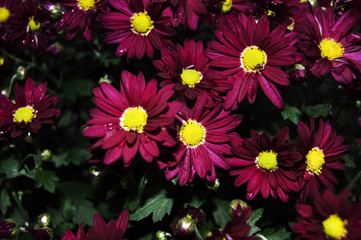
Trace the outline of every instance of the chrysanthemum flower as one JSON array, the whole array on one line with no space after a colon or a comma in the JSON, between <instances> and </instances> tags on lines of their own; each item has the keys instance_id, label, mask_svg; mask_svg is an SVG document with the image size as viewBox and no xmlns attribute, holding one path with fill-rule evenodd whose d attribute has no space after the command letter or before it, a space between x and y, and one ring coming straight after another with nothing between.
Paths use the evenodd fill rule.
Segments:
<instances>
[{"instance_id":1,"label":"chrysanthemum flower","mask_svg":"<svg viewBox=\"0 0 361 240\"><path fill-rule=\"evenodd\" d=\"M329 5L325 11L318 7L313 10L310 7L304 14L305 23L299 24L296 23L296 29L299 33L299 47L307 59L310 63L310 70L312 74L320 78L324 77L331 72L335 80L342 83L349 84L355 79L361 67L361 45L355 45L361 40L361 34L355 33L351 33L353 27L357 26L358 15L351 10L346 11L337 21L333 10Z\"/></svg>"},{"instance_id":2,"label":"chrysanthemum flower","mask_svg":"<svg viewBox=\"0 0 361 240\"><path fill-rule=\"evenodd\" d=\"M238 212L238 215L235 215L232 220L228 221L223 229L212 229L211 234L210 236L206 237L206 240L221 240L225 239L240 240L257 240L258 238L253 236L249 236L249 233L251 229L251 227L247 222L247 221L250 217L252 213L252 210L250 206L248 206L243 209L243 210Z\"/></svg>"},{"instance_id":3,"label":"chrysanthemum flower","mask_svg":"<svg viewBox=\"0 0 361 240\"><path fill-rule=\"evenodd\" d=\"M325 239L352 240L360 239L361 233L361 203L349 204L347 201L349 194L349 189L346 188L336 197L333 192L326 189L323 193L318 193L314 200L309 204L296 204L296 209L300 215L297 218L297 222L292 226L293 232L300 234L295 238L296 240L307 239L321 240Z\"/></svg>"},{"instance_id":4,"label":"chrysanthemum flower","mask_svg":"<svg viewBox=\"0 0 361 240\"><path fill-rule=\"evenodd\" d=\"M247 17L243 13L236 18L229 20L223 31L216 31L216 40L211 41L208 46L209 48L207 56L211 58L210 64L216 71L213 77L221 79L230 75L229 81L233 82L233 88L228 94L225 101L225 109L237 108L237 102L240 103L244 98L246 94L250 103L255 101L258 83L266 95L276 107L282 108L283 104L282 98L277 88L277 85L289 86L289 76L278 67L283 66L293 65L296 61L295 55L297 49L293 46L294 42L289 38L289 34L285 34L286 26L279 26L271 32L268 18L264 15L258 22L251 16Z\"/></svg>"},{"instance_id":5,"label":"chrysanthemum flower","mask_svg":"<svg viewBox=\"0 0 361 240\"><path fill-rule=\"evenodd\" d=\"M128 239L123 237L126 231L128 224L129 217L129 213L127 209L125 209L121 214L117 220L112 219L107 223L106 224L104 220L99 213L94 216L93 225L87 232L86 240L91 240L124 240Z\"/></svg>"},{"instance_id":6,"label":"chrysanthemum flower","mask_svg":"<svg viewBox=\"0 0 361 240\"><path fill-rule=\"evenodd\" d=\"M34 49L38 48L39 46L45 49L49 40L55 40L56 38L55 28L53 23L50 19L50 13L46 9L42 8L42 3L38 0L25 0L15 9L17 9L13 17L12 22L11 28L8 32L9 39L14 40L21 41L21 45L24 46L30 45Z\"/></svg>"},{"instance_id":7,"label":"chrysanthemum flower","mask_svg":"<svg viewBox=\"0 0 361 240\"><path fill-rule=\"evenodd\" d=\"M208 12L204 22L208 22L213 25L217 26L218 29L222 29L227 20L225 19L233 19L238 16L239 13L243 13L248 14L252 13L255 9L255 7L251 1L247 0L207 0L206 4L206 8Z\"/></svg>"},{"instance_id":8,"label":"chrysanthemum flower","mask_svg":"<svg viewBox=\"0 0 361 240\"><path fill-rule=\"evenodd\" d=\"M172 0L171 3L171 12L172 10L171 21L173 26L176 27L180 24L187 26L192 30L195 31L197 28L200 17L204 16L207 13L204 1L202 0Z\"/></svg>"},{"instance_id":9,"label":"chrysanthemum flower","mask_svg":"<svg viewBox=\"0 0 361 240\"><path fill-rule=\"evenodd\" d=\"M0 131L7 132L11 131L11 137L18 137L25 129L35 133L41 128L41 124L49 124L53 123L52 118L60 116L60 110L55 109L59 97L46 94L47 83L42 83L36 86L31 78L26 80L25 89L18 86L15 89L15 95L16 101L14 103L5 96L0 94Z\"/></svg>"},{"instance_id":10,"label":"chrysanthemum flower","mask_svg":"<svg viewBox=\"0 0 361 240\"><path fill-rule=\"evenodd\" d=\"M83 227L83 223L79 226L76 236L74 235L70 229L66 229L66 231L64 235L62 236L61 240L86 240L85 235Z\"/></svg>"},{"instance_id":11,"label":"chrysanthemum flower","mask_svg":"<svg viewBox=\"0 0 361 240\"><path fill-rule=\"evenodd\" d=\"M59 31L67 27L67 38L72 39L76 35L78 31L83 31L83 35L86 39L90 41L92 39L91 28L92 23L98 14L100 12L105 9L107 1L105 0L59 0L59 3L63 6L65 6L66 11L60 19L57 26L57 30Z\"/></svg>"},{"instance_id":12,"label":"chrysanthemum flower","mask_svg":"<svg viewBox=\"0 0 361 240\"><path fill-rule=\"evenodd\" d=\"M161 53L161 60L154 60L153 64L162 71L157 74L167 80L162 81L160 85L165 86L170 85L176 90L178 94L184 95L190 99L194 99L203 92L208 93L208 102L213 103L212 98L218 97L219 93L231 88L233 86L224 80L218 80L210 79L208 75L209 63L209 59L204 54L203 43L200 41L196 42L192 40L186 40L183 48L179 43L176 49L168 48L162 48Z\"/></svg>"},{"instance_id":13,"label":"chrysanthemum flower","mask_svg":"<svg viewBox=\"0 0 361 240\"><path fill-rule=\"evenodd\" d=\"M174 102L167 102L174 92L169 87L165 87L157 92L157 82L154 78L146 84L143 74L139 72L138 76L133 75L127 71L123 71L120 83L120 91L116 90L113 86L108 83L104 82L98 87L92 90L95 96L94 101L98 108L91 109L90 114L93 118L87 122L88 127L84 131L84 135L90 138L99 140L91 147L94 149L100 147L106 151L103 162L105 164L110 164L123 157L125 167L129 166L138 151L145 161L151 162L153 158L159 156L159 151L157 143L167 146L173 146L176 142L167 132L164 128L173 123L175 114L179 111L178 104Z\"/></svg>"},{"instance_id":14,"label":"chrysanthemum flower","mask_svg":"<svg viewBox=\"0 0 361 240\"><path fill-rule=\"evenodd\" d=\"M234 183L237 187L247 182L247 199L251 201L260 191L263 198L267 198L270 194L274 198L278 197L285 202L289 200L288 192L300 190L297 181L297 174L294 167L295 163L302 160L302 155L295 151L294 150L294 144L286 142L288 135L288 128L284 128L271 140L267 133L259 134L256 130L251 130L251 139L244 139L242 145L237 146L233 146L233 151L237 156L229 161L233 170L230 171L230 175L237 176Z\"/></svg>"},{"instance_id":15,"label":"chrysanthemum flower","mask_svg":"<svg viewBox=\"0 0 361 240\"><path fill-rule=\"evenodd\" d=\"M318 130L315 127L314 121L311 117L310 125L311 123L310 129L305 123L301 122L298 123L298 128L299 136L297 139L297 143L299 150L304 157L305 161L301 162L300 169L302 175L300 179L301 189L300 201L303 202L313 198L317 192L321 191L321 184L325 186L327 189L334 190L334 184L339 183L331 170L339 170L344 169L344 165L337 160L345 155L350 146L346 145L343 145L343 136L338 136L331 126L328 121L324 122L320 119Z\"/></svg>"},{"instance_id":16,"label":"chrysanthemum flower","mask_svg":"<svg viewBox=\"0 0 361 240\"><path fill-rule=\"evenodd\" d=\"M221 103L217 104L211 111L205 107L207 99L207 95L203 92L198 98L192 110L185 105L183 109L179 114L177 118L181 124L178 136L178 144L177 149L173 155L175 159L167 162L158 162L160 169L166 168L166 179L171 179L178 175L179 184L182 185L192 182L196 173L201 178L207 178L208 181L215 181L216 177L215 166L224 169L229 169L228 158L232 156L231 147L229 143L232 138L240 138L237 134L230 132L242 122L243 115L230 115L230 112L223 109Z\"/></svg>"},{"instance_id":17,"label":"chrysanthemum flower","mask_svg":"<svg viewBox=\"0 0 361 240\"><path fill-rule=\"evenodd\" d=\"M4 0L0 1L0 41L6 41L7 39L7 33L9 29L11 29L12 26L11 21L12 17L16 11L16 7L19 6L19 1L17 0Z\"/></svg>"},{"instance_id":18,"label":"chrysanthemum flower","mask_svg":"<svg viewBox=\"0 0 361 240\"><path fill-rule=\"evenodd\" d=\"M170 17L171 13L169 7L163 9L162 4L146 0L109 0L110 5L117 11L114 11L105 12L99 16L99 20L104 28L111 30L107 34L105 41L107 43L120 43L116 50L116 56L121 56L127 53L129 59L135 56L140 60L145 54L150 58L152 58L154 53L154 49L160 49L166 46L172 46L173 44L170 40L165 38L176 34L175 30L171 28Z\"/></svg>"}]
</instances>

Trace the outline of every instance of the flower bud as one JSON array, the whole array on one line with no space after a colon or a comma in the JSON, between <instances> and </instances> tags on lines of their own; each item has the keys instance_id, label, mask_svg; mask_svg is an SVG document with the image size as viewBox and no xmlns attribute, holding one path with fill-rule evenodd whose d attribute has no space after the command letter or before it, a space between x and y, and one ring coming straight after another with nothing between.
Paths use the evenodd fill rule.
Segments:
<instances>
[{"instance_id":1,"label":"flower bud","mask_svg":"<svg viewBox=\"0 0 361 240\"><path fill-rule=\"evenodd\" d=\"M37 219L37 221L40 227L48 227L50 224L51 218L49 214L45 213L41 214L40 214Z\"/></svg>"},{"instance_id":2,"label":"flower bud","mask_svg":"<svg viewBox=\"0 0 361 240\"><path fill-rule=\"evenodd\" d=\"M356 108L360 109L361 107L361 100L356 100L355 104Z\"/></svg>"},{"instance_id":3,"label":"flower bud","mask_svg":"<svg viewBox=\"0 0 361 240\"><path fill-rule=\"evenodd\" d=\"M52 152L48 149L44 149L46 150L43 150L41 154L41 158L43 161L47 161L51 159L52 157Z\"/></svg>"},{"instance_id":4,"label":"flower bud","mask_svg":"<svg viewBox=\"0 0 361 240\"><path fill-rule=\"evenodd\" d=\"M26 67L22 66L19 66L17 69L16 74L17 78L21 80L24 80L26 76L27 71Z\"/></svg>"},{"instance_id":5,"label":"flower bud","mask_svg":"<svg viewBox=\"0 0 361 240\"><path fill-rule=\"evenodd\" d=\"M36 229L25 229L30 233L31 233L33 239L40 240L52 240L53 238L53 230L50 228L46 227L42 228L39 228L38 226L34 228Z\"/></svg>"},{"instance_id":6,"label":"flower bud","mask_svg":"<svg viewBox=\"0 0 361 240\"><path fill-rule=\"evenodd\" d=\"M233 199L229 205L229 207L228 211L229 215L233 218L236 216L240 216L243 211L248 207L248 204L245 202L239 199Z\"/></svg>"},{"instance_id":7,"label":"flower bud","mask_svg":"<svg viewBox=\"0 0 361 240\"><path fill-rule=\"evenodd\" d=\"M176 226L177 232L180 236L185 237L190 235L194 233L195 229L195 222L194 220L189 218L190 217L184 217L180 219L179 219Z\"/></svg>"},{"instance_id":8,"label":"flower bud","mask_svg":"<svg viewBox=\"0 0 361 240\"><path fill-rule=\"evenodd\" d=\"M89 168L89 173L92 177L94 179L99 179L101 177L102 173L100 169L96 166L93 166Z\"/></svg>"},{"instance_id":9,"label":"flower bud","mask_svg":"<svg viewBox=\"0 0 361 240\"><path fill-rule=\"evenodd\" d=\"M99 79L99 84L103 82L105 82L111 84L111 80L109 79L107 74L105 75Z\"/></svg>"},{"instance_id":10,"label":"flower bud","mask_svg":"<svg viewBox=\"0 0 361 240\"><path fill-rule=\"evenodd\" d=\"M301 64L295 64L295 66L287 72L291 80L295 82L300 83L306 80L306 71L305 67Z\"/></svg>"},{"instance_id":11,"label":"flower bud","mask_svg":"<svg viewBox=\"0 0 361 240\"><path fill-rule=\"evenodd\" d=\"M34 142L33 141L33 140L32 136L30 132L28 132L27 136L24 138L25 142L30 143Z\"/></svg>"},{"instance_id":12,"label":"flower bud","mask_svg":"<svg viewBox=\"0 0 361 240\"><path fill-rule=\"evenodd\" d=\"M6 57L7 56L3 55L1 56L0 57L0 67L4 65L6 58Z\"/></svg>"},{"instance_id":13,"label":"flower bud","mask_svg":"<svg viewBox=\"0 0 361 240\"><path fill-rule=\"evenodd\" d=\"M171 234L163 231L157 231L156 235L156 239L159 240L167 240L169 236L170 238L171 236Z\"/></svg>"},{"instance_id":14,"label":"flower bud","mask_svg":"<svg viewBox=\"0 0 361 240\"><path fill-rule=\"evenodd\" d=\"M19 233L19 227L17 223L14 220L10 219L5 219L7 220L0 221L0 238L3 239L11 239L17 237Z\"/></svg>"},{"instance_id":15,"label":"flower bud","mask_svg":"<svg viewBox=\"0 0 361 240\"><path fill-rule=\"evenodd\" d=\"M220 186L220 182L218 178L216 178L214 182L207 182L206 184L208 188L209 189L214 191L218 190Z\"/></svg>"}]
</instances>

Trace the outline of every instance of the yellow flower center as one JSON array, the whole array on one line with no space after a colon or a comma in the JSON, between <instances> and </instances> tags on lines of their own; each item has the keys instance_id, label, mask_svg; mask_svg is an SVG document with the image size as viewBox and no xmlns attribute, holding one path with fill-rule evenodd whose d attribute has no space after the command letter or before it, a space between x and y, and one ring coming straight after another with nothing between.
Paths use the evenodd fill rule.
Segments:
<instances>
[{"instance_id":1,"label":"yellow flower center","mask_svg":"<svg viewBox=\"0 0 361 240\"><path fill-rule=\"evenodd\" d=\"M330 60L332 60L343 56L344 52L344 49L342 45L336 41L330 38L325 38L327 39L323 39L319 45L319 48L321 52L321 57L323 58L327 57Z\"/></svg>"},{"instance_id":2,"label":"yellow flower center","mask_svg":"<svg viewBox=\"0 0 361 240\"><path fill-rule=\"evenodd\" d=\"M294 19L292 18L289 19L292 21L290 25L287 26L287 28L289 31L293 31L294 27Z\"/></svg>"},{"instance_id":3,"label":"yellow flower center","mask_svg":"<svg viewBox=\"0 0 361 240\"><path fill-rule=\"evenodd\" d=\"M205 141L206 134L206 130L204 126L200 123L194 120L189 119L186 123L184 120L182 127L181 125L180 134L180 139L186 146L187 144L187 148L195 148L201 144L203 144Z\"/></svg>"},{"instance_id":4,"label":"yellow flower center","mask_svg":"<svg viewBox=\"0 0 361 240\"><path fill-rule=\"evenodd\" d=\"M256 163L258 166L259 167L265 170L271 171L276 169L278 165L277 160L277 153L271 150L267 151L262 151L256 158Z\"/></svg>"},{"instance_id":5,"label":"yellow flower center","mask_svg":"<svg viewBox=\"0 0 361 240\"><path fill-rule=\"evenodd\" d=\"M333 238L334 239L339 239L343 237L347 234L347 231L345 227L346 223L346 221L344 221L336 214L331 214L327 219L322 222L324 229L325 234L329 237Z\"/></svg>"},{"instance_id":6,"label":"yellow flower center","mask_svg":"<svg viewBox=\"0 0 361 240\"><path fill-rule=\"evenodd\" d=\"M4 65L5 61L6 56L5 58L5 56L0 56L0 66Z\"/></svg>"},{"instance_id":7,"label":"yellow flower center","mask_svg":"<svg viewBox=\"0 0 361 240\"><path fill-rule=\"evenodd\" d=\"M226 0L216 3L216 7L215 5L216 10L220 13L227 13L231 10L232 6L232 0Z\"/></svg>"},{"instance_id":8,"label":"yellow flower center","mask_svg":"<svg viewBox=\"0 0 361 240\"><path fill-rule=\"evenodd\" d=\"M267 61L267 55L265 51L261 50L256 46L250 46L246 48L245 48L241 54L241 67L247 72L257 72L264 67Z\"/></svg>"},{"instance_id":9,"label":"yellow flower center","mask_svg":"<svg viewBox=\"0 0 361 240\"><path fill-rule=\"evenodd\" d=\"M194 88L196 84L200 82L202 78L202 74L200 72L193 69L184 69L181 74L180 76L182 80L182 84L184 85L188 85L190 88Z\"/></svg>"},{"instance_id":10,"label":"yellow flower center","mask_svg":"<svg viewBox=\"0 0 361 240\"><path fill-rule=\"evenodd\" d=\"M271 10L267 10L267 15L273 17L277 14L275 12Z\"/></svg>"},{"instance_id":11,"label":"yellow flower center","mask_svg":"<svg viewBox=\"0 0 361 240\"><path fill-rule=\"evenodd\" d=\"M120 123L121 127L127 131L132 131L130 130L136 131L139 133L143 133L143 128L147 123L147 118L148 116L146 111L140 106L136 107L131 107L126 109L123 113L120 119Z\"/></svg>"},{"instance_id":12,"label":"yellow flower center","mask_svg":"<svg viewBox=\"0 0 361 240\"><path fill-rule=\"evenodd\" d=\"M27 123L32 121L33 118L35 118L34 109L32 107L28 106L24 107L18 108L13 116L14 116L13 121L21 123L23 120L27 125Z\"/></svg>"},{"instance_id":13,"label":"yellow flower center","mask_svg":"<svg viewBox=\"0 0 361 240\"><path fill-rule=\"evenodd\" d=\"M31 17L29 21L29 26L31 31L38 31L36 30L40 29L41 25L40 23L35 21L34 18L35 17Z\"/></svg>"},{"instance_id":14,"label":"yellow flower center","mask_svg":"<svg viewBox=\"0 0 361 240\"><path fill-rule=\"evenodd\" d=\"M323 151L317 147L315 147L311 149L306 156L306 159L307 169L310 173L315 174L318 176L321 174L322 174L322 167L325 162L324 157Z\"/></svg>"},{"instance_id":15,"label":"yellow flower center","mask_svg":"<svg viewBox=\"0 0 361 240\"><path fill-rule=\"evenodd\" d=\"M147 12L141 12L139 13L135 13L131 18L131 24L133 28L133 32L138 33L136 34L146 35L150 33L150 32L153 28L154 27L153 22Z\"/></svg>"},{"instance_id":16,"label":"yellow flower center","mask_svg":"<svg viewBox=\"0 0 361 240\"><path fill-rule=\"evenodd\" d=\"M7 21L10 16L10 11L6 8L1 7L0 10L0 23L3 23Z\"/></svg>"},{"instance_id":17,"label":"yellow flower center","mask_svg":"<svg viewBox=\"0 0 361 240\"><path fill-rule=\"evenodd\" d=\"M95 0L78 0L78 4L79 8L85 10L89 10L93 8L95 4Z\"/></svg>"}]
</instances>

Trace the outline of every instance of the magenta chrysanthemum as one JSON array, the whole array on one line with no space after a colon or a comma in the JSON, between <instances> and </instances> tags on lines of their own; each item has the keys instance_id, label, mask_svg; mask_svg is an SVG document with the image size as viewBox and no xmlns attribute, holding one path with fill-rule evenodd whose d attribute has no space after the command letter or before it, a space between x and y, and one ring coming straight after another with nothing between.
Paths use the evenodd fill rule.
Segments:
<instances>
[{"instance_id":1,"label":"magenta chrysanthemum","mask_svg":"<svg viewBox=\"0 0 361 240\"><path fill-rule=\"evenodd\" d=\"M129 213L127 209L125 209L121 214L117 220L112 219L107 223L106 224L104 220L99 213L94 216L93 224L95 224L87 231L86 240L100 240L98 239L105 240L126 240L128 239L123 237L126 231L128 225L129 217Z\"/></svg>"},{"instance_id":2,"label":"magenta chrysanthemum","mask_svg":"<svg viewBox=\"0 0 361 240\"><path fill-rule=\"evenodd\" d=\"M83 31L83 36L88 40L92 39L91 29L91 25L93 20L98 14L100 12L105 9L107 1L105 0L59 0L59 3L65 7L65 12L58 22L57 29L59 31L67 27L67 38L72 39L76 35L78 31Z\"/></svg>"},{"instance_id":3,"label":"magenta chrysanthemum","mask_svg":"<svg viewBox=\"0 0 361 240\"><path fill-rule=\"evenodd\" d=\"M328 121L324 122L321 118L319 123L318 130L315 127L314 121L311 117L310 125L310 129L305 123L301 122L298 123L298 128L299 136L297 139L297 143L299 150L304 157L304 160L300 167L300 171L302 171L302 175L300 179L301 189L300 201L304 202L313 198L317 192L321 191L321 184L325 186L327 189L334 190L334 184L339 183L331 170L339 170L344 169L344 165L340 162L338 160L345 155L350 146L346 145L343 145L343 136L338 136L331 126Z\"/></svg>"},{"instance_id":4,"label":"magenta chrysanthemum","mask_svg":"<svg viewBox=\"0 0 361 240\"><path fill-rule=\"evenodd\" d=\"M116 56L121 56L127 53L128 59L133 58L135 56L140 60L145 54L150 58L152 58L154 53L154 49L160 49L166 46L172 46L173 44L167 37L175 35L176 31L170 27L170 11L169 7L163 9L161 3L152 2L147 0L109 0L110 5L117 11L109 11L105 12L99 16L99 20L102 24L103 28L110 30L107 34L105 41L107 43L120 43L116 50Z\"/></svg>"},{"instance_id":5,"label":"magenta chrysanthemum","mask_svg":"<svg viewBox=\"0 0 361 240\"><path fill-rule=\"evenodd\" d=\"M260 191L263 198L267 198L270 194L275 199L277 195L284 202L288 201L289 197L287 193L291 191L299 191L299 186L297 182L297 174L294 167L294 163L302 160L302 155L295 151L294 150L294 144L286 142L288 135L288 128L284 128L271 140L267 133L259 134L256 130L251 130L251 139L245 139L241 144L233 146L233 151L237 156L229 161L233 170L229 171L231 175L236 175L237 177L234 183L235 186L239 186L247 182L247 199L250 200L254 198Z\"/></svg>"},{"instance_id":6,"label":"magenta chrysanthemum","mask_svg":"<svg viewBox=\"0 0 361 240\"><path fill-rule=\"evenodd\" d=\"M205 3L201 0L172 0L171 3L171 12L172 10L171 21L173 26L176 27L180 24L187 26L193 31L197 30L197 28L200 17L204 16L207 12L206 10Z\"/></svg>"},{"instance_id":7,"label":"magenta chrysanthemum","mask_svg":"<svg viewBox=\"0 0 361 240\"><path fill-rule=\"evenodd\" d=\"M83 240L87 239L85 237L84 229L83 228L83 224L81 224L78 229L76 236L73 234L71 230L67 229L65 233L62 237L61 240Z\"/></svg>"},{"instance_id":8,"label":"magenta chrysanthemum","mask_svg":"<svg viewBox=\"0 0 361 240\"><path fill-rule=\"evenodd\" d=\"M153 158L159 156L159 151L157 143L167 146L173 146L176 142L167 132L164 128L173 123L175 114L178 112L178 104L171 102L167 102L174 92L169 87L165 87L157 92L157 82L154 78L146 84L143 74L139 72L138 76L133 75L127 71L123 71L120 83L120 91L116 90L111 84L103 82L99 87L92 90L95 96L94 101L97 107L90 111L92 119L87 122L88 127L85 129L83 134L89 138L98 140L91 148L91 150L100 147L106 151L103 162L106 164L111 164L123 156L124 166L129 166L138 151L145 161L151 162Z\"/></svg>"},{"instance_id":9,"label":"magenta chrysanthemum","mask_svg":"<svg viewBox=\"0 0 361 240\"><path fill-rule=\"evenodd\" d=\"M186 40L183 48L179 43L176 49L168 48L163 48L161 51L161 60L154 60L153 64L162 71L158 75L167 80L161 81L161 86L165 86L170 85L176 90L178 94L184 95L190 99L194 99L203 92L208 93L208 102L213 103L212 98L217 98L220 92L224 92L232 87L232 85L224 80L219 80L211 79L208 74L209 66L209 59L204 54L203 43L200 41L196 42L192 40Z\"/></svg>"},{"instance_id":10,"label":"magenta chrysanthemum","mask_svg":"<svg viewBox=\"0 0 361 240\"><path fill-rule=\"evenodd\" d=\"M174 160L166 162L158 162L161 169L166 168L166 179L171 179L178 175L179 184L184 185L193 181L196 172L200 178L207 178L208 181L215 181L216 175L215 166L224 169L229 169L228 158L232 156L231 147L229 143L232 138L240 138L237 134L230 132L242 122L243 115L230 115L230 111L225 111L219 102L211 111L205 107L207 96L204 92L198 97L197 101L191 110L186 105L177 117L181 124L178 136L178 143L177 150L173 154Z\"/></svg>"},{"instance_id":11,"label":"magenta chrysanthemum","mask_svg":"<svg viewBox=\"0 0 361 240\"><path fill-rule=\"evenodd\" d=\"M352 28L357 25L358 15L351 10L344 13L337 21L333 9L329 6L325 11L317 7L314 9L309 8L304 14L304 18L305 22L301 24L296 24L296 29L299 34L299 49L305 54L306 58L310 63L310 70L312 74L320 78L331 72L335 80L342 83L348 84L357 79L356 75L360 73L361 63L361 46L359 42L361 38L361 34L357 33L352 33Z\"/></svg>"},{"instance_id":12,"label":"magenta chrysanthemum","mask_svg":"<svg viewBox=\"0 0 361 240\"><path fill-rule=\"evenodd\" d=\"M349 190L347 187L336 197L332 191L326 189L323 193L318 193L314 200L309 204L296 204L296 209L300 215L297 218L297 222L292 226L293 232L300 234L294 239L298 240L307 239L322 240L326 239L349 240L353 240L360 239L361 233L361 206L360 202L352 204L348 204L347 200L349 196Z\"/></svg>"},{"instance_id":13,"label":"magenta chrysanthemum","mask_svg":"<svg viewBox=\"0 0 361 240\"><path fill-rule=\"evenodd\" d=\"M294 42L291 39L289 34L285 34L286 26L279 26L271 32L268 18L264 15L257 23L252 16L247 17L242 13L238 17L228 21L223 31L216 31L216 39L208 44L209 50L208 55L211 59L210 65L216 70L214 77L219 79L229 76L228 80L234 83L233 89L228 93L225 104L226 109L235 108L244 98L246 94L250 103L255 101L258 83L266 95L277 108L282 108L283 104L282 98L277 88L277 85L289 86L289 76L278 67L283 66L289 66L296 62L295 54L297 49L293 46Z\"/></svg>"},{"instance_id":14,"label":"magenta chrysanthemum","mask_svg":"<svg viewBox=\"0 0 361 240\"><path fill-rule=\"evenodd\" d=\"M53 123L51 119L60 115L60 111L54 108L56 107L59 97L46 94L47 83L42 83L36 86L31 78L26 80L25 89L18 86L15 89L15 104L5 96L0 94L0 131L7 132L11 131L11 137L18 137L25 129L35 133L41 128L41 124L48 124Z\"/></svg>"}]
</instances>

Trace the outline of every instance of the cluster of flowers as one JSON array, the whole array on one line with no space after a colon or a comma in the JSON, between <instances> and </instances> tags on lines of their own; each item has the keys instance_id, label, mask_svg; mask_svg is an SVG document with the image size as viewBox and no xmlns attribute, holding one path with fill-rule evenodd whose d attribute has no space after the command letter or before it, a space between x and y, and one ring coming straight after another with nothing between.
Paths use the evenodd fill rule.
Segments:
<instances>
[{"instance_id":1,"label":"cluster of flowers","mask_svg":"<svg viewBox=\"0 0 361 240\"><path fill-rule=\"evenodd\" d=\"M343 144L343 138L336 134L329 122L320 120L317 128L312 117L309 125L299 121L297 144L288 141L288 128L284 128L273 139L267 134L251 130L251 139L242 139L234 130L241 123L243 116L239 114L231 114L246 97L251 104L255 102L258 85L276 108L283 108L283 100L278 88L286 88L290 83L290 75L279 67L290 67L299 61L314 76L321 78L331 73L335 80L351 88L357 88L360 84L361 54L361 34L353 32L360 14L353 9L358 1L346 1L336 7L329 3L313 7L308 3L296 0L274 1L259 1L255 4L246 0L180 0L176 1L154 0L63 0L46 2L38 0L0 0L0 29L2 37L0 44L6 48L19 44L49 49L48 42L56 39L55 31L66 29L68 39L72 39L80 30L88 41L92 38L94 19L106 32L105 43L117 43L116 56L120 57L126 54L128 59L133 58L154 57L154 50L160 50L161 58L152 62L163 79L159 91L157 79L146 81L142 73L135 75L123 70L119 90L105 81L93 90L96 108L90 110L91 118L84 130L84 135L92 140L89 150L102 153L100 159L96 153L91 162L109 165L121 159L125 167L129 167L138 153L146 162L151 162L156 158L159 168L165 170L165 177L169 180L177 177L180 185L191 183L196 175L211 182L216 181L216 168L227 170L236 177L234 185L239 186L247 183L247 199L251 200L260 192L263 198L278 197L285 202L289 200L289 191L300 192L299 201L304 203L315 199L316 213L307 204L300 213L307 221L300 218L300 224L294 227L296 232L304 233L307 225L315 227L310 217L317 213L328 220L322 222L326 235L338 239L352 235L355 230L350 222L360 222L360 216L353 217L351 210L343 215L337 215L345 201L345 191L335 201L341 202L337 207L324 210L319 203L332 194L326 190L323 197L315 198L322 185L333 192L337 180L332 171L344 169L344 165L338 160L345 155L349 147ZM57 98L45 94L46 82L36 86L30 78L23 89L17 86L15 93L16 103L0 94L0 131L11 132L11 137L18 137L24 129L37 133L43 123L51 123L51 118L59 116L60 111L56 109ZM173 43L170 38L176 35L175 27L182 25L194 32L201 21L216 27L214 39L208 43L206 50L200 41L186 40L183 45ZM235 222L243 224L250 217L247 211L246 217L240 215L221 232L213 232L215 236L228 234ZM96 215L93 229L88 230L87 239L97 239L98 226L104 227L105 223ZM125 230L123 214L116 224L112 221L107 225L121 230L121 237ZM80 229L77 238L68 231L64 239L79 239L85 235ZM171 156L161 157L159 145L167 147ZM334 225L343 230L336 233L332 230ZM314 234L315 229L307 229L307 234ZM270 12L263 15L265 8ZM321 221L317 214L315 221ZM299 77L303 74L292 72Z\"/></svg>"}]
</instances>

